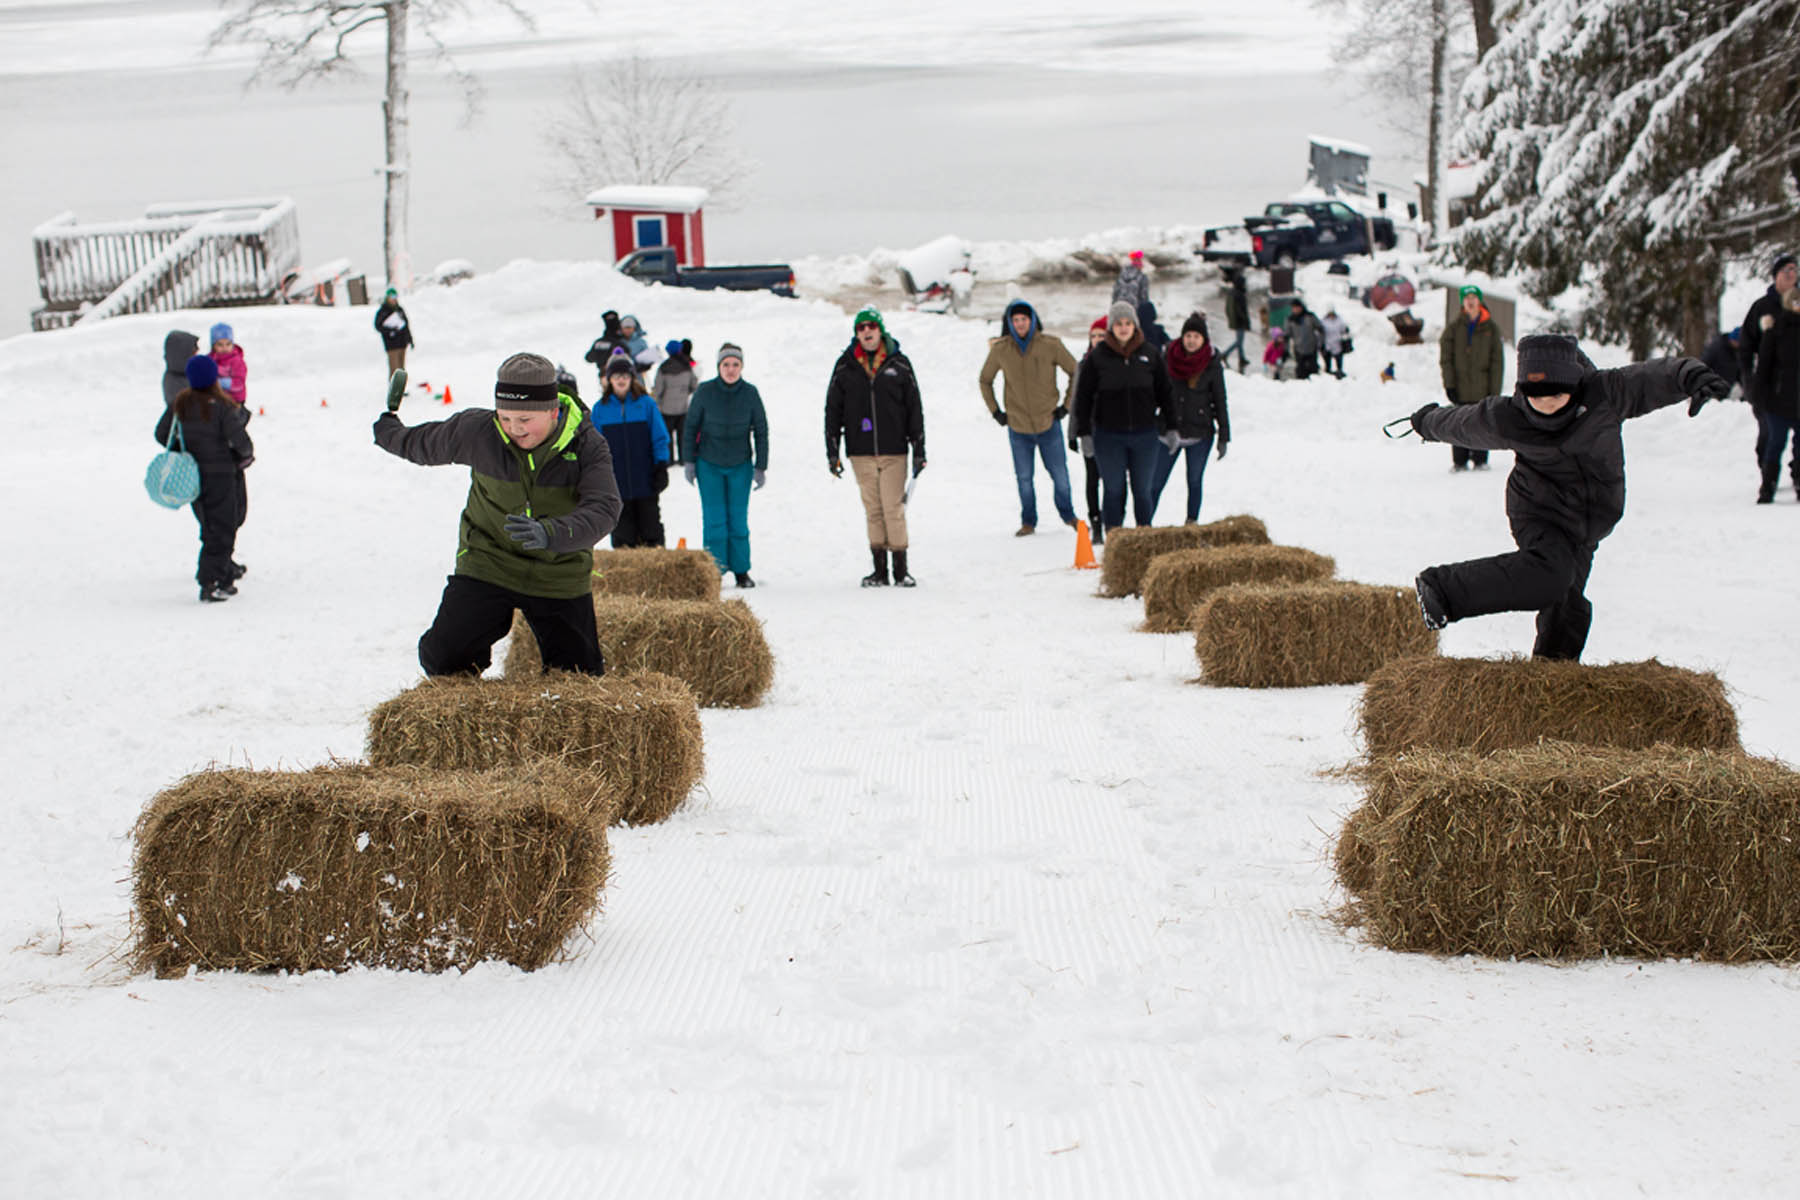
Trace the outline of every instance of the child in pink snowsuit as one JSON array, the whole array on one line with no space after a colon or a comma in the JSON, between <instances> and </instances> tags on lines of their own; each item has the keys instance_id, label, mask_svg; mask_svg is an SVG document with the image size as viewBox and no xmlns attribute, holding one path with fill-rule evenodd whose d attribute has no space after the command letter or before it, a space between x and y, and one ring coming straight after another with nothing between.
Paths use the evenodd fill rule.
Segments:
<instances>
[{"instance_id":1,"label":"child in pink snowsuit","mask_svg":"<svg viewBox=\"0 0 1800 1200\"><path fill-rule=\"evenodd\" d=\"M211 356L217 365L219 378L218 383L234 402L241 406L247 404L246 382L247 370L243 349L233 341L234 334L230 325L221 322L212 326L209 333L212 345Z\"/></svg>"},{"instance_id":2,"label":"child in pink snowsuit","mask_svg":"<svg viewBox=\"0 0 1800 1200\"><path fill-rule=\"evenodd\" d=\"M1281 364L1286 356L1285 336L1280 329L1272 331L1263 355L1263 362L1267 371L1272 378L1280 379Z\"/></svg>"}]
</instances>

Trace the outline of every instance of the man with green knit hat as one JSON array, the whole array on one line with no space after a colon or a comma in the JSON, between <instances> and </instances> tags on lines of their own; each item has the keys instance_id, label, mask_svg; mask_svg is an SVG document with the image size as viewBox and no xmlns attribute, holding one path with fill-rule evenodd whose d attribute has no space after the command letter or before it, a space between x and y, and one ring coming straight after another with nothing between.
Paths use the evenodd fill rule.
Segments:
<instances>
[{"instance_id":1,"label":"man with green knit hat","mask_svg":"<svg viewBox=\"0 0 1800 1200\"><path fill-rule=\"evenodd\" d=\"M828 468L835 478L843 475L843 456L848 456L861 491L874 570L861 580L863 586L915 586L908 568L909 543L905 512L908 473L907 454L911 451L911 476L916 478L926 466L922 403L914 369L874 307L865 307L854 316L852 340L835 364L827 391L824 426Z\"/></svg>"},{"instance_id":2,"label":"man with green knit hat","mask_svg":"<svg viewBox=\"0 0 1800 1200\"><path fill-rule=\"evenodd\" d=\"M1481 289L1473 285L1461 287L1459 295L1463 320L1450 322L1440 338L1440 364L1447 401L1453 405L1477 404L1489 397L1503 394L1504 363L1502 337L1485 304ZM1452 445L1453 471L1488 468L1488 450Z\"/></svg>"}]
</instances>

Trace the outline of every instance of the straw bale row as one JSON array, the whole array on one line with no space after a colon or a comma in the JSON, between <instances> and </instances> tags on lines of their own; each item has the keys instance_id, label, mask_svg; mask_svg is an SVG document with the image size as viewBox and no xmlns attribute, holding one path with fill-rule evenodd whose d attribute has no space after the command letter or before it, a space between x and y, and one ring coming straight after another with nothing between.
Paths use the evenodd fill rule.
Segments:
<instances>
[{"instance_id":1,"label":"straw bale row","mask_svg":"<svg viewBox=\"0 0 1800 1200\"><path fill-rule=\"evenodd\" d=\"M1437 634L1423 625L1410 589L1336 581L1282 585L1236 584L1214 590L1191 614L1203 683L1232 687L1299 687L1360 682L1391 660L1436 653Z\"/></svg>"},{"instance_id":2,"label":"straw bale row","mask_svg":"<svg viewBox=\"0 0 1800 1200\"><path fill-rule=\"evenodd\" d=\"M1154 557L1169 552L1211 546L1268 544L1270 540L1264 523L1251 515L1235 515L1209 524L1172 527L1126 527L1108 531L1102 563L1100 594L1111 598L1139 594L1144 573Z\"/></svg>"},{"instance_id":3,"label":"straw bale row","mask_svg":"<svg viewBox=\"0 0 1800 1200\"><path fill-rule=\"evenodd\" d=\"M1180 550L1156 555L1143 573L1141 587L1145 609L1145 630L1156 632L1181 632L1192 628L1192 611L1214 591L1232 584L1278 584L1311 582L1330 579L1335 572L1335 561L1300 547L1246 544Z\"/></svg>"},{"instance_id":4,"label":"straw bale row","mask_svg":"<svg viewBox=\"0 0 1800 1200\"><path fill-rule=\"evenodd\" d=\"M616 550L597 549L593 551L594 568L590 582L594 595L640 596L653 599L718 601L721 593L719 568L713 557L705 550L669 549L658 547L636 547Z\"/></svg>"}]
</instances>

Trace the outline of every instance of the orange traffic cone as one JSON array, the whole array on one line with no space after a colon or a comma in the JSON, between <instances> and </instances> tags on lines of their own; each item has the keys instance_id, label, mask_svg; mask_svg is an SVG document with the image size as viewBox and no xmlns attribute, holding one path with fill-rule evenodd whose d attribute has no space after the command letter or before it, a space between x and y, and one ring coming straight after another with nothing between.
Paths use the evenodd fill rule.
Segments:
<instances>
[{"instance_id":1,"label":"orange traffic cone","mask_svg":"<svg viewBox=\"0 0 1800 1200\"><path fill-rule=\"evenodd\" d=\"M266 415L264 407L259 406L257 413L258 416Z\"/></svg>"},{"instance_id":2,"label":"orange traffic cone","mask_svg":"<svg viewBox=\"0 0 1800 1200\"><path fill-rule=\"evenodd\" d=\"M450 385L446 385L443 400L443 405L451 405L453 402Z\"/></svg>"},{"instance_id":3,"label":"orange traffic cone","mask_svg":"<svg viewBox=\"0 0 1800 1200\"><path fill-rule=\"evenodd\" d=\"M1098 566L1094 554L1088 527L1086 521L1076 520L1076 544L1074 562L1074 569L1094 569Z\"/></svg>"},{"instance_id":4,"label":"orange traffic cone","mask_svg":"<svg viewBox=\"0 0 1800 1200\"><path fill-rule=\"evenodd\" d=\"M677 549L687 549L685 537L679 537L678 542Z\"/></svg>"},{"instance_id":5,"label":"orange traffic cone","mask_svg":"<svg viewBox=\"0 0 1800 1200\"><path fill-rule=\"evenodd\" d=\"M328 407L328 403L326 398L322 397L319 406L323 408L324 407Z\"/></svg>"}]
</instances>

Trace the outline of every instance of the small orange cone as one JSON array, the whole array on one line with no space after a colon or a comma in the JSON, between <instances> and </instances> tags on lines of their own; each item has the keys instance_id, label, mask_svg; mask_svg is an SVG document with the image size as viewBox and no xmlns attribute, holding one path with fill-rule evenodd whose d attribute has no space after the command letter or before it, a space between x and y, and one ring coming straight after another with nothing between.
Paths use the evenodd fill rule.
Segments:
<instances>
[{"instance_id":1,"label":"small orange cone","mask_svg":"<svg viewBox=\"0 0 1800 1200\"><path fill-rule=\"evenodd\" d=\"M1074 569L1096 569L1098 565L1094 555L1089 530L1086 521L1076 520L1076 533L1077 537L1074 562Z\"/></svg>"},{"instance_id":2,"label":"small orange cone","mask_svg":"<svg viewBox=\"0 0 1800 1200\"><path fill-rule=\"evenodd\" d=\"M266 415L264 407L259 406L257 412L257 416Z\"/></svg>"},{"instance_id":3,"label":"small orange cone","mask_svg":"<svg viewBox=\"0 0 1800 1200\"><path fill-rule=\"evenodd\" d=\"M322 397L319 405L321 408L328 407L328 403L326 398Z\"/></svg>"},{"instance_id":4,"label":"small orange cone","mask_svg":"<svg viewBox=\"0 0 1800 1200\"><path fill-rule=\"evenodd\" d=\"M677 549L687 549L685 537L679 537L678 542Z\"/></svg>"},{"instance_id":5,"label":"small orange cone","mask_svg":"<svg viewBox=\"0 0 1800 1200\"><path fill-rule=\"evenodd\" d=\"M446 385L443 400L443 405L451 405L453 402L450 385Z\"/></svg>"}]
</instances>

